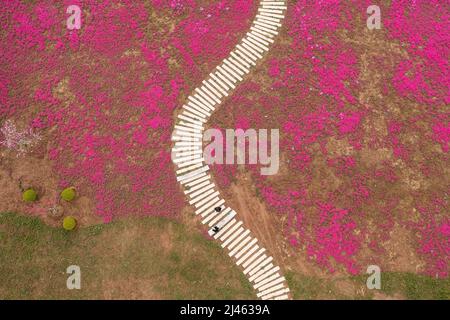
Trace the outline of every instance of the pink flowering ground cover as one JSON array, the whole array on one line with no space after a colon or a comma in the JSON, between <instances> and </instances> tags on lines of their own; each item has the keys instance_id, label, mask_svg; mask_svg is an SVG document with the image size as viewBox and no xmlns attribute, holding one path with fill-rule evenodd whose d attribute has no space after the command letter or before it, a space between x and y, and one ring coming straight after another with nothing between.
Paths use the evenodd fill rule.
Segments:
<instances>
[{"instance_id":1,"label":"pink flowering ground cover","mask_svg":"<svg viewBox=\"0 0 450 320\"><path fill-rule=\"evenodd\" d=\"M397 269L424 273L437 277L448 277L450 260L448 187L449 91L448 59L449 55L449 5L439 1L392 1L391 5L381 5L383 29L369 32L366 27L368 1L326 1L314 2L301 0L290 3L283 41L279 41L257 73L243 85L224 107L227 117L216 115L214 126L223 127L279 128L281 133L280 150L282 157L280 173L269 178L259 175L259 167L248 166L259 195L270 211L278 213L282 222L284 236L294 252L304 254L317 265L328 271L344 270L352 274L361 274L369 264L379 264L384 269ZM234 177L238 168L216 165L215 176L224 187L238 181ZM411 254L401 262L402 251Z\"/></svg>"},{"instance_id":2,"label":"pink flowering ground cover","mask_svg":"<svg viewBox=\"0 0 450 320\"><path fill-rule=\"evenodd\" d=\"M106 223L115 217L132 214L176 216L184 206L184 199L175 180L174 170L170 158L171 136L174 112L192 88L203 79L207 71L224 58L248 26L254 15L255 9L253 1L156 1L40 1L31 5L21 1L8 1L0 8L0 19L4 27L1 34L0 118L19 119L27 125L48 135L45 157L51 161L61 188L72 184L83 194L90 195L95 205L95 211ZM68 5L78 5L82 10L82 29L70 31L64 26L68 16L65 11Z\"/></svg>"},{"instance_id":3,"label":"pink flowering ground cover","mask_svg":"<svg viewBox=\"0 0 450 320\"><path fill-rule=\"evenodd\" d=\"M318 1L290 0L285 26L271 52L213 117L210 126L218 128L279 128L281 133L280 150L282 156L280 174L269 177L260 176L259 166L246 166L260 199L282 224L281 234L293 253L305 256L323 270L362 274L367 264L382 264L392 268L423 272L436 277L448 277L450 255L448 202L449 102L449 6L443 1L386 1L382 3L383 30L367 31L366 24L368 1ZM59 188L73 186L92 201L95 214L106 222L128 215L154 215L178 217L185 205L170 159L170 139L175 113L187 96L228 53L248 29L258 2L246 0L57 1L30 2L10 0L0 6L0 120L13 120L41 135L40 157L49 162ZM398 241L397 253L412 250L414 267L390 265L392 239L400 228L411 234L411 241ZM239 168L229 165L214 165L214 177L224 192L239 179ZM65 25L68 5L79 5L83 10L81 30L69 31ZM27 213L39 212L37 205L24 208Z\"/></svg>"}]
</instances>

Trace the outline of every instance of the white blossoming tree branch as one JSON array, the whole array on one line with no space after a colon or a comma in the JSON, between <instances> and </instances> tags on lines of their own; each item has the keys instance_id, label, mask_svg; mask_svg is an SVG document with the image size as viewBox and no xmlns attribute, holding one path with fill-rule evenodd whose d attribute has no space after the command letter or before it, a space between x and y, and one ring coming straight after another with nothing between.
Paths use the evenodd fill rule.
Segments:
<instances>
[{"instance_id":1,"label":"white blossoming tree branch","mask_svg":"<svg viewBox=\"0 0 450 320\"><path fill-rule=\"evenodd\" d=\"M32 128L27 129L22 131L18 130L15 124L10 120L6 120L0 130L1 133L0 140L3 135L3 140L0 141L0 145L5 147L10 150L17 152L17 156L21 156L25 154L29 149L35 145L40 141L41 137L39 133L35 133Z\"/></svg>"}]
</instances>

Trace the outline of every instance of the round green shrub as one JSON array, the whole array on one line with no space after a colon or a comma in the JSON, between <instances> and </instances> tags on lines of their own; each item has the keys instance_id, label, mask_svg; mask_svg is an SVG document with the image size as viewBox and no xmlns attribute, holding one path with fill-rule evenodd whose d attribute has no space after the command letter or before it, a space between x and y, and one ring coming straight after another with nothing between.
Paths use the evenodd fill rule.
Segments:
<instances>
[{"instance_id":1,"label":"round green shrub","mask_svg":"<svg viewBox=\"0 0 450 320\"><path fill-rule=\"evenodd\" d=\"M75 218L71 216L68 216L64 218L63 223L63 228L66 230L70 231L76 228L77 222Z\"/></svg>"},{"instance_id":2,"label":"round green shrub","mask_svg":"<svg viewBox=\"0 0 450 320\"><path fill-rule=\"evenodd\" d=\"M76 194L75 189L74 187L70 187L65 189L61 192L61 198L66 201L71 201L75 198Z\"/></svg>"},{"instance_id":3,"label":"round green shrub","mask_svg":"<svg viewBox=\"0 0 450 320\"><path fill-rule=\"evenodd\" d=\"M37 198L37 194L35 190L31 188L24 191L22 197L23 195L23 201L28 202L34 202Z\"/></svg>"}]
</instances>

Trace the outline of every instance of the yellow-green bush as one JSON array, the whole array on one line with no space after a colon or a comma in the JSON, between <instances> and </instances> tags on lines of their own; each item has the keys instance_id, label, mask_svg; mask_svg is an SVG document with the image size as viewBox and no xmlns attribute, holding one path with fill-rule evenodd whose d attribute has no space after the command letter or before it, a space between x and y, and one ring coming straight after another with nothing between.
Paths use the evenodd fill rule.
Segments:
<instances>
[{"instance_id":1,"label":"yellow-green bush","mask_svg":"<svg viewBox=\"0 0 450 320\"><path fill-rule=\"evenodd\" d=\"M66 230L70 231L76 228L77 222L75 218L71 216L68 216L64 218L63 223L63 228Z\"/></svg>"},{"instance_id":2,"label":"yellow-green bush","mask_svg":"<svg viewBox=\"0 0 450 320\"><path fill-rule=\"evenodd\" d=\"M32 202L36 200L37 198L37 194L35 190L31 188L26 190L22 193L23 201L28 202Z\"/></svg>"},{"instance_id":3,"label":"yellow-green bush","mask_svg":"<svg viewBox=\"0 0 450 320\"><path fill-rule=\"evenodd\" d=\"M65 189L61 192L61 198L66 201L71 201L75 198L76 194L75 189L74 187L70 187Z\"/></svg>"}]
</instances>

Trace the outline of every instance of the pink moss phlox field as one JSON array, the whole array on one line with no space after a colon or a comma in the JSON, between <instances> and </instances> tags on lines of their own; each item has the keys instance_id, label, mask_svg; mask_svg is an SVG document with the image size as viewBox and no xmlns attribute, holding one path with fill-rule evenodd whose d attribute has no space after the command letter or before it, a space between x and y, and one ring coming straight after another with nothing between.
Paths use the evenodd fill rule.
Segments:
<instances>
[{"instance_id":1,"label":"pink moss phlox field","mask_svg":"<svg viewBox=\"0 0 450 320\"><path fill-rule=\"evenodd\" d=\"M1 40L2 70L0 74L0 118L26 116L31 127L45 133L48 137L47 155L52 162L61 187L75 185L81 196L90 195L98 214L107 222L116 216L133 215L161 215L174 216L184 207L184 199L177 183L170 157L171 135L175 110L190 91L205 77L204 73L225 57L243 32L248 29L249 21L254 15L255 3L251 1L215 1L201 8L194 0L145 1L39 1L34 4L13 0L1 4L0 17L4 29ZM82 10L82 26L80 30L68 30L66 8L70 5L78 5ZM169 25L159 25L153 18L163 19L170 15L176 22L172 30ZM171 65L170 60L177 60L180 66Z\"/></svg>"},{"instance_id":2,"label":"pink moss phlox field","mask_svg":"<svg viewBox=\"0 0 450 320\"><path fill-rule=\"evenodd\" d=\"M414 250L425 263L425 273L438 277L448 277L449 250L448 187L438 183L430 190L420 190L430 181L441 181L443 164L448 163L450 128L450 116L445 108L450 103L448 66L449 48L449 4L439 0L397 0L382 8L383 29L374 35L386 38L403 53L390 59L374 58L369 68L380 68L387 77L380 86L384 102L369 102L360 100L363 84L362 55L346 37L362 33L371 1L299 0L290 3L282 35L290 41L277 42L256 73L265 73L264 82L248 81L239 86L220 109L225 119L222 123L210 123L215 128L279 128L281 133L280 150L282 156L279 176L261 177L258 166L248 166L258 193L269 209L284 218L283 236L295 251L307 256L325 270L344 269L353 274L364 272L366 266L389 256L385 245L399 228L406 228L412 232ZM158 215L175 216L185 205L170 159L171 134L175 110L182 105L187 96L228 53L247 30L256 10L257 1L237 0L198 1L192 0L112 1L76 0L27 2L12 0L1 3L0 18L3 28L0 34L0 119L26 119L32 129L47 138L46 155L52 162L61 187L75 185L81 194L93 199L97 214L107 222L116 216L133 215ZM237 179L238 165L213 165L214 176L220 188L228 187ZM83 11L81 30L68 30L65 24L68 5L79 5ZM383 119L380 133L375 130L374 120ZM415 210L405 210L405 203Z\"/></svg>"},{"instance_id":3,"label":"pink moss phlox field","mask_svg":"<svg viewBox=\"0 0 450 320\"><path fill-rule=\"evenodd\" d=\"M383 32L393 43L397 44L409 54L409 58L394 56L394 64L375 56L369 68L380 68L389 79L380 84L382 95L402 98L399 108L406 115L401 117L387 110L383 113L384 125L382 134L376 133L372 124L379 111L387 108L387 102L377 106L359 100L362 87L361 52L357 52L349 41L344 40L346 34L363 33L370 1L299 1L290 3L286 23L286 31L290 41L275 44L276 54L270 54L262 68L272 80L266 87L251 81L244 82L223 107L224 117L214 125L218 127L279 128L281 133L280 149L282 156L280 174L273 177L262 177L257 167L249 166L258 193L268 207L283 217L284 225L283 233L288 243L327 270L332 271L343 266L351 274L364 272L367 265L388 258L386 246L398 228L406 228L412 232L414 250L427 265L422 271L433 276L448 277L449 256L448 211L445 183L432 192L433 196L426 196L415 190L399 193L414 176L409 173L415 170L425 178L441 179L443 172L438 168L448 161L450 116L443 107L449 103L448 46L448 5L440 1L393 1L391 6L382 6ZM236 173L227 166L214 165L213 169L219 184L228 185ZM431 213L417 208L429 208L437 199L442 199L440 207ZM419 105L420 112L408 115L411 102ZM336 154L335 143L346 146L345 154ZM402 205L409 200L417 210L406 210ZM415 141L407 140L407 136L416 136Z\"/></svg>"}]
</instances>

